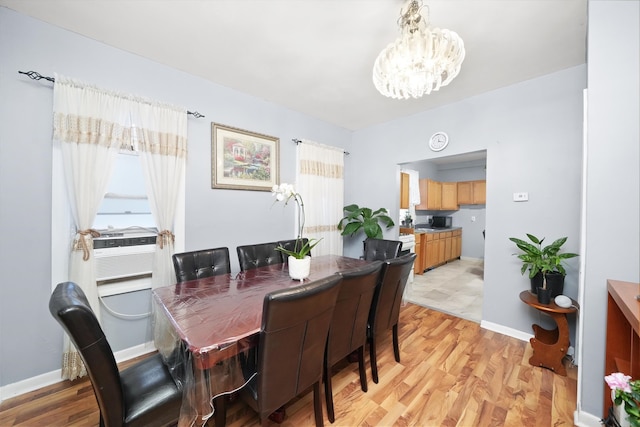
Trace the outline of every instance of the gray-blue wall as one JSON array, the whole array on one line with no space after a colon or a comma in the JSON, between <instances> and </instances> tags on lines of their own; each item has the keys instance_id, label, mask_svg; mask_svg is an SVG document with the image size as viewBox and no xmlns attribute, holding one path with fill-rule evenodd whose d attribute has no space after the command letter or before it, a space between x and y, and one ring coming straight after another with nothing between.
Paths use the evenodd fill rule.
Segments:
<instances>
[{"instance_id":1,"label":"gray-blue wall","mask_svg":"<svg viewBox=\"0 0 640 427\"><path fill-rule=\"evenodd\" d=\"M35 70L46 75L62 74L108 89L131 93L196 110L205 115L203 119L189 118L189 148L186 179L186 250L227 245L234 256L237 245L294 237L294 210L274 205L270 192L211 190L211 121L278 137L280 141L281 182L293 182L295 178L295 145L292 138L304 138L340 147L345 146L352 136L349 131L128 53L0 7L0 236L0 264L3 274L0 292L0 387L59 369L62 351L62 331L48 312L48 300L52 289L51 268L52 84L45 81L36 82L18 74L18 70ZM117 332L130 329L140 345L151 338L147 322L118 320L104 311L106 332L115 352L132 346L131 338ZM135 303L148 292L136 292L128 301L121 296L108 299L122 313L137 314L148 312L149 305ZM236 257L232 256L232 269L238 270Z\"/></svg>"},{"instance_id":2,"label":"gray-blue wall","mask_svg":"<svg viewBox=\"0 0 640 427\"><path fill-rule=\"evenodd\" d=\"M638 63L638 2L614 1L590 1L589 63L588 164L583 175L583 90L587 85L587 66L576 67L353 133L235 91L0 8L0 234L0 266L4 273L0 294L0 387L56 370L60 365L62 333L47 311L51 285L51 119L52 91L48 83L31 81L16 72L30 68L45 74L61 73L104 87L186 106L206 114L206 119L190 119L186 204L186 245L189 250L215 245L233 248L240 244L273 240L292 233L293 210L272 209L270 193L210 189L210 125L213 121L279 137L281 141L281 181L293 182L295 150L291 138L307 138L347 149L352 154L346 157L346 203L388 208L394 217L398 217L398 163L487 149L487 198L483 322L529 334L538 314L520 302L517 294L528 286L507 237L531 233L552 238L569 236L565 249L576 253L584 243L584 289L579 293L578 259L569 266L565 293L582 301L581 320L585 330L581 352L579 408L601 417L606 278L639 281L639 242ZM449 147L437 156L427 149L428 136L441 129L450 135ZM586 179L586 238L581 240L582 180ZM362 238L345 240L345 255L360 256ZM529 202L513 203L512 192L529 192ZM386 234L395 238L397 228Z\"/></svg>"},{"instance_id":3,"label":"gray-blue wall","mask_svg":"<svg viewBox=\"0 0 640 427\"><path fill-rule=\"evenodd\" d=\"M607 301L606 279L640 282L640 40L640 1L589 1L588 60L588 90L587 137L585 221L584 285L582 290L581 315L583 334L582 368L579 372L579 397L582 408L591 414L602 415L604 384L603 376L612 373L604 371Z\"/></svg>"}]
</instances>

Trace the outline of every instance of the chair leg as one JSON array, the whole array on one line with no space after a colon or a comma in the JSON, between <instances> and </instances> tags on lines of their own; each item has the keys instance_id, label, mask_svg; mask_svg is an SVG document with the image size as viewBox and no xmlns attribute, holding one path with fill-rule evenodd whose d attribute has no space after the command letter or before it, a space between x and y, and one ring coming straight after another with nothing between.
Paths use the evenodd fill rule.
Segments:
<instances>
[{"instance_id":1,"label":"chair leg","mask_svg":"<svg viewBox=\"0 0 640 427\"><path fill-rule=\"evenodd\" d=\"M321 401L321 390L320 383L318 380L314 385L314 408L316 427L323 427L323 417Z\"/></svg>"},{"instance_id":2,"label":"chair leg","mask_svg":"<svg viewBox=\"0 0 640 427\"><path fill-rule=\"evenodd\" d=\"M360 376L361 388L363 392L367 392L368 391L368 387L366 375L366 371L364 363L364 346L362 346L357 349L358 354L359 372Z\"/></svg>"},{"instance_id":3,"label":"chair leg","mask_svg":"<svg viewBox=\"0 0 640 427\"><path fill-rule=\"evenodd\" d=\"M226 424L226 405L227 397L225 394L214 399L214 407L215 411L214 415L215 419L215 427L224 427Z\"/></svg>"},{"instance_id":4,"label":"chair leg","mask_svg":"<svg viewBox=\"0 0 640 427\"><path fill-rule=\"evenodd\" d=\"M393 333L393 342L394 354L396 362L400 362L399 342L398 341L398 326L399 325L395 324L392 329Z\"/></svg>"},{"instance_id":5,"label":"chair leg","mask_svg":"<svg viewBox=\"0 0 640 427\"><path fill-rule=\"evenodd\" d=\"M370 361L373 381L377 384L378 382L377 359L376 358L376 344L375 335L371 335L369 342L370 356Z\"/></svg>"},{"instance_id":6,"label":"chair leg","mask_svg":"<svg viewBox=\"0 0 640 427\"><path fill-rule=\"evenodd\" d=\"M325 398L328 418L331 423L335 422L335 417L332 392L331 374L331 370L325 356L324 369L324 378Z\"/></svg>"}]
</instances>

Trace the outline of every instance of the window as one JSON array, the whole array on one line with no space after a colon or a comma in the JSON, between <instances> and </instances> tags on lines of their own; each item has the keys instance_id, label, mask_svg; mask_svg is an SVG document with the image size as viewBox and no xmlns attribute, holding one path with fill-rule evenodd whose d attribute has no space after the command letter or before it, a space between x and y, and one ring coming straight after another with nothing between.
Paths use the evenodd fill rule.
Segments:
<instances>
[{"instance_id":1,"label":"window","mask_svg":"<svg viewBox=\"0 0 640 427\"><path fill-rule=\"evenodd\" d=\"M143 172L139 157L135 151L121 151L118 155L107 191L97 213L93 228L100 230L117 230L129 228L156 228L146 192Z\"/></svg>"}]
</instances>

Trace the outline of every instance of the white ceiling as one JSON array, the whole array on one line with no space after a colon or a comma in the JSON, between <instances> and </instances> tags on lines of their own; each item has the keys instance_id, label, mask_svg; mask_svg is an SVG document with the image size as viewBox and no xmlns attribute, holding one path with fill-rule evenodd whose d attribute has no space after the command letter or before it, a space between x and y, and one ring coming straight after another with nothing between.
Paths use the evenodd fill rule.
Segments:
<instances>
[{"instance_id":1,"label":"white ceiling","mask_svg":"<svg viewBox=\"0 0 640 427\"><path fill-rule=\"evenodd\" d=\"M418 100L394 100L383 97L374 88L371 77L372 67L377 54L400 34L396 23L403 0L21 0L0 0L0 5L119 48L348 129L354 130L402 117L586 62L587 0L426 0L432 26L456 31L465 42L466 56L460 73L450 85ZM44 74L51 74L55 70L34 70Z\"/></svg>"}]
</instances>

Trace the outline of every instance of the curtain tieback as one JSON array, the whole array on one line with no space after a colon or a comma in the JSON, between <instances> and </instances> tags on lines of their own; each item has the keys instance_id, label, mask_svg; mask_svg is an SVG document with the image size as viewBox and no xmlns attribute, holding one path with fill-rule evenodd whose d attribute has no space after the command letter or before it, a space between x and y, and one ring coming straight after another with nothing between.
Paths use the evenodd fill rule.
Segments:
<instances>
[{"instance_id":1,"label":"curtain tieback","mask_svg":"<svg viewBox=\"0 0 640 427\"><path fill-rule=\"evenodd\" d=\"M81 236L75 240L73 249L77 250L81 248L83 252L83 260L85 261L89 260L90 256L90 250L85 239L85 236L89 235L93 238L96 238L100 236L100 234L97 230L93 229L86 229L88 230L83 230L76 232Z\"/></svg>"},{"instance_id":2,"label":"curtain tieback","mask_svg":"<svg viewBox=\"0 0 640 427\"><path fill-rule=\"evenodd\" d=\"M159 244L161 250L162 248L163 250L164 245L169 243L173 244L175 240L175 237L173 233L169 230L164 230L160 232L159 231L158 236L159 238L157 243Z\"/></svg>"}]
</instances>

